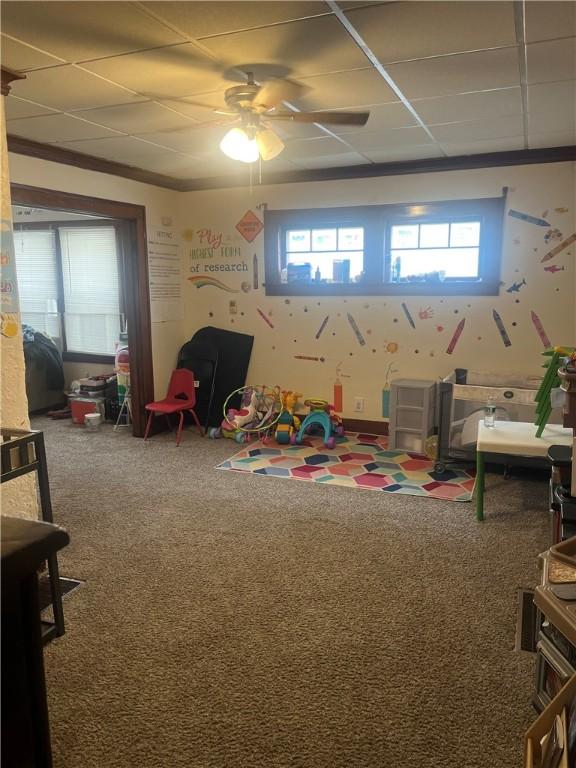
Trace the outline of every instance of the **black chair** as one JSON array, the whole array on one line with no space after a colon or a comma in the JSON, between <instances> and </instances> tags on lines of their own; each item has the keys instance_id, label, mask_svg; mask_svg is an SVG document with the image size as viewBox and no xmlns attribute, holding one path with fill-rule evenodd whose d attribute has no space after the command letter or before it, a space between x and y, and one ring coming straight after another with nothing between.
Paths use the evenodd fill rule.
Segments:
<instances>
[{"instance_id":1,"label":"black chair","mask_svg":"<svg viewBox=\"0 0 576 768\"><path fill-rule=\"evenodd\" d=\"M198 389L195 410L206 431L208 430L210 417L212 411L219 354L216 346L208 342L189 340L180 350L177 362L177 368L183 368L193 371L195 379L198 383Z\"/></svg>"}]
</instances>

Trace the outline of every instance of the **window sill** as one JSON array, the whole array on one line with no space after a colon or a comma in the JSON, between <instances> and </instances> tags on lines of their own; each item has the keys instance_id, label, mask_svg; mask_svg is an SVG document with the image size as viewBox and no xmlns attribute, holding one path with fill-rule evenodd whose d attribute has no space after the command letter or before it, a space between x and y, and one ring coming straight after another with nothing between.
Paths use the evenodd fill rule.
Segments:
<instances>
[{"instance_id":1,"label":"window sill","mask_svg":"<svg viewBox=\"0 0 576 768\"><path fill-rule=\"evenodd\" d=\"M103 355L91 353L75 352L65 351L62 355L63 362L95 363L105 365L114 365L115 361L114 355Z\"/></svg>"},{"instance_id":2,"label":"window sill","mask_svg":"<svg viewBox=\"0 0 576 768\"><path fill-rule=\"evenodd\" d=\"M273 296L369 296L373 295L422 296L444 296L499 295L499 282L443 282L441 283L404 283L400 284L390 283L357 283L343 284L289 283L267 283L265 287L266 295Z\"/></svg>"}]
</instances>

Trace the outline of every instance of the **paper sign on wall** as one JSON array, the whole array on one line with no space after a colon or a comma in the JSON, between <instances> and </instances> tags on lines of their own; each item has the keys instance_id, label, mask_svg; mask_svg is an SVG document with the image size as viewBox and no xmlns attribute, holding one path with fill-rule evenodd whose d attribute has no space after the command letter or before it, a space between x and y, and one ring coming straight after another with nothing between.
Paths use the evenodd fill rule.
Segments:
<instances>
[{"instance_id":1,"label":"paper sign on wall","mask_svg":"<svg viewBox=\"0 0 576 768\"><path fill-rule=\"evenodd\" d=\"M174 232L164 228L157 228L151 231L148 248L149 260L149 283L151 314L152 322L175 321L183 319L181 258L179 246Z\"/></svg>"},{"instance_id":2,"label":"paper sign on wall","mask_svg":"<svg viewBox=\"0 0 576 768\"><path fill-rule=\"evenodd\" d=\"M263 224L255 214L250 210L248 210L236 225L236 228L247 242L252 242L263 229Z\"/></svg>"}]
</instances>

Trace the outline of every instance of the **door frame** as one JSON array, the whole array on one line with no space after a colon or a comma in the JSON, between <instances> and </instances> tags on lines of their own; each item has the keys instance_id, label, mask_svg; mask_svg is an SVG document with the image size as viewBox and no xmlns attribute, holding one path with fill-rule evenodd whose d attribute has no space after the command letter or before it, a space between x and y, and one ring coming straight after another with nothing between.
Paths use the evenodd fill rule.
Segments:
<instances>
[{"instance_id":1,"label":"door frame","mask_svg":"<svg viewBox=\"0 0 576 768\"><path fill-rule=\"evenodd\" d=\"M133 435L140 438L144 435L146 419L145 404L154 400L154 393L148 265L145 207L141 205L87 196L15 183L10 183L12 204L89 214L121 220L125 225L127 245L124 249L124 290L130 354L130 376L131 382Z\"/></svg>"}]
</instances>

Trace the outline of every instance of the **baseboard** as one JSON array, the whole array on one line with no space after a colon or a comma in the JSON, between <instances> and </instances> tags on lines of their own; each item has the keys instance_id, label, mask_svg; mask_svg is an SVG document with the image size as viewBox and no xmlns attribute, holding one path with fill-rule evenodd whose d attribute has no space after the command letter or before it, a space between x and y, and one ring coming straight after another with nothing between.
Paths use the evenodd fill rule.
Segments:
<instances>
[{"instance_id":1,"label":"baseboard","mask_svg":"<svg viewBox=\"0 0 576 768\"><path fill-rule=\"evenodd\" d=\"M368 434L388 435L388 422L383 421L355 419L343 418L343 424L346 431L356 432Z\"/></svg>"}]
</instances>

